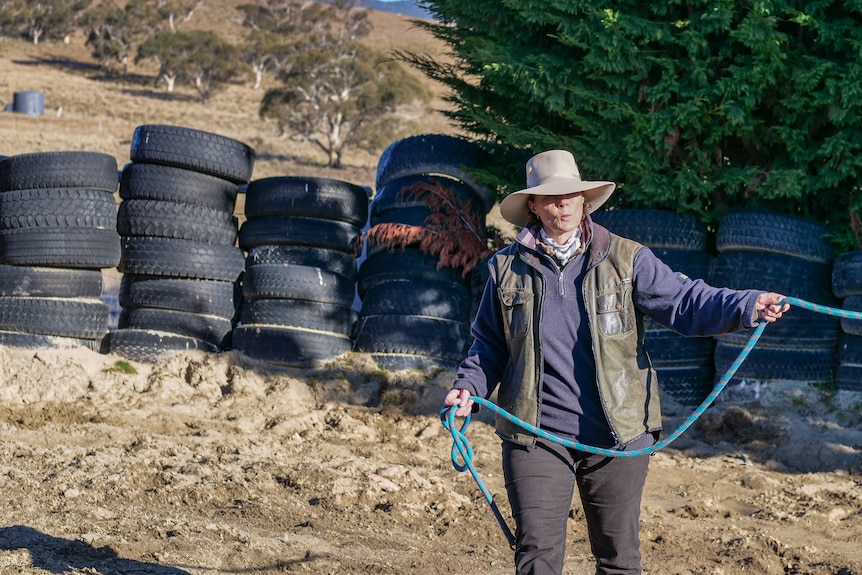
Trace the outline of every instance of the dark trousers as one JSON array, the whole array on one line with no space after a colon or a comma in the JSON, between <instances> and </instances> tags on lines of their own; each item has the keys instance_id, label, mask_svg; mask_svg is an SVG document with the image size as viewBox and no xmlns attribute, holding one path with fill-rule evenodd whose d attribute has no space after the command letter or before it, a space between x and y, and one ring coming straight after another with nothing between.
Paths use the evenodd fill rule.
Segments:
<instances>
[{"instance_id":1,"label":"dark trousers","mask_svg":"<svg viewBox=\"0 0 862 575\"><path fill-rule=\"evenodd\" d=\"M515 557L516 575L561 575L565 556L567 523L575 485L577 485L586 520L591 549L596 561L596 575L633 575L642 573L638 534L641 500L650 457L610 458L569 449L540 439L536 448L527 448L503 441L503 468L507 492L516 525L516 546Z\"/></svg>"}]
</instances>

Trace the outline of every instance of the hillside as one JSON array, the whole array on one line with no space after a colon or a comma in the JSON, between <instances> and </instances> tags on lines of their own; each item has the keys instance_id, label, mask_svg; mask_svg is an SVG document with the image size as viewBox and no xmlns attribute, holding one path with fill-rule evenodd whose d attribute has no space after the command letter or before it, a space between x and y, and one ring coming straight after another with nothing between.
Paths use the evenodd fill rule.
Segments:
<instances>
[{"instance_id":1,"label":"hillside","mask_svg":"<svg viewBox=\"0 0 862 575\"><path fill-rule=\"evenodd\" d=\"M256 149L257 157L253 179L282 175L331 177L362 185L372 185L379 152L367 153L354 149L348 150L343 170L323 168L324 156L311 146L279 138L272 126L258 118L259 101L272 77L266 78L262 90L253 91L251 81L231 86L215 95L208 106L201 104L190 89L179 85L173 95L154 83L154 69L133 65L127 79L106 77L96 65L79 33L68 44L50 43L34 46L26 42L5 38L0 43L0 109L11 103L15 92L31 90L44 93L45 113L41 118L0 111L0 156L43 151L86 150L108 153L116 157L120 166L129 161L129 143L135 127L142 124L159 123L177 125L213 132L242 141ZM371 11L373 31L367 41L383 53L404 49L435 55L442 55L443 45L425 32L412 27L407 17L391 12ZM242 0L208 0L187 25L191 28L212 29L235 41L243 34L236 8ZM404 118L404 127L411 133L455 133L440 113L417 111ZM444 105L439 97L431 104L436 111ZM432 90L439 96L440 88L432 85Z\"/></svg>"}]
</instances>

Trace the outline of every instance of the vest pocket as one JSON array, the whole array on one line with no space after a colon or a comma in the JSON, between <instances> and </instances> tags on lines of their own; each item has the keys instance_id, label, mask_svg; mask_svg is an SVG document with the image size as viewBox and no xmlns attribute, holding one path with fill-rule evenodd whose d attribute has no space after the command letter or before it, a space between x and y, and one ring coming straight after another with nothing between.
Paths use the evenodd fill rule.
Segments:
<instances>
[{"instance_id":1,"label":"vest pocket","mask_svg":"<svg viewBox=\"0 0 862 575\"><path fill-rule=\"evenodd\" d=\"M596 302L597 321L602 334L612 336L628 334L635 328L635 316L630 297L630 283L623 283L610 290L599 291Z\"/></svg>"},{"instance_id":2,"label":"vest pocket","mask_svg":"<svg viewBox=\"0 0 862 575\"><path fill-rule=\"evenodd\" d=\"M504 328L504 333L507 338L520 338L526 336L531 320L531 316L532 306L528 305L532 300L533 296L531 292L521 290L505 289L500 289L499 297L500 297Z\"/></svg>"}]
</instances>

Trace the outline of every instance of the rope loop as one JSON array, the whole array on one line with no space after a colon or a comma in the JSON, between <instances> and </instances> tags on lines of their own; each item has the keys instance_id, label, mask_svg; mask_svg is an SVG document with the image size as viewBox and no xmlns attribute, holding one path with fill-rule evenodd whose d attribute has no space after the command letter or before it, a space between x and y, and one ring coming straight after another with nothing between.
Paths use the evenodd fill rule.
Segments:
<instances>
[{"instance_id":1,"label":"rope loop","mask_svg":"<svg viewBox=\"0 0 862 575\"><path fill-rule=\"evenodd\" d=\"M683 434L704 413L730 381L756 344L768 322L761 320L742 350L709 394L684 422L666 438L649 447L635 450L622 450L601 448L567 440L533 426L508 412L486 399L478 397L471 397L473 402L488 409L536 436L559 444L568 448L606 457L629 458L653 454L667 446ZM453 436L452 461L455 470L461 472L469 470L492 509L512 548L515 546L515 538L499 511L491 494L482 481L473 463L473 448L466 436L466 431L472 417L468 415L459 429L455 424L455 412L459 406L444 406L439 413L444 428ZM786 297L779 305L787 303L800 308L836 317L862 320L862 312L856 312L823 306L793 297Z\"/></svg>"}]
</instances>

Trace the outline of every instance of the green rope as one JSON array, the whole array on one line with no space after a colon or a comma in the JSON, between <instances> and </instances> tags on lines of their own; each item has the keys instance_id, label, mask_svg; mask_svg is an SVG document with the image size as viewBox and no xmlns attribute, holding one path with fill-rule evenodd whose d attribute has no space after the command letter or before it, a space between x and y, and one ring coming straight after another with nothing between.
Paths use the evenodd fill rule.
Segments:
<instances>
[{"instance_id":1,"label":"green rope","mask_svg":"<svg viewBox=\"0 0 862 575\"><path fill-rule=\"evenodd\" d=\"M666 438L649 447L632 450L620 450L595 447L564 439L540 429L516 417L484 398L471 397L475 404L485 407L532 434L568 448L592 454L618 458L630 458L654 454L671 443L684 433L709 407L727 385L756 344L768 322L762 319L739 354L709 394L684 422ZM514 548L515 538L495 503L491 494L479 476L473 463L473 448L465 434L472 417L468 415L459 429L455 424L455 412L459 406L446 406L440 410L441 421L444 427L453 436L453 445L451 455L453 466L457 472L461 472L469 470L490 506L510 545ZM862 312L854 312L823 306L788 296L780 305L787 303L805 309L837 317L852 319L862 319Z\"/></svg>"}]
</instances>

